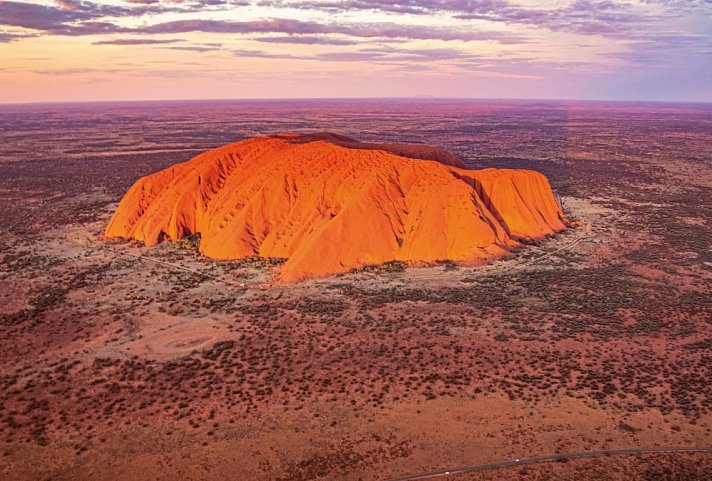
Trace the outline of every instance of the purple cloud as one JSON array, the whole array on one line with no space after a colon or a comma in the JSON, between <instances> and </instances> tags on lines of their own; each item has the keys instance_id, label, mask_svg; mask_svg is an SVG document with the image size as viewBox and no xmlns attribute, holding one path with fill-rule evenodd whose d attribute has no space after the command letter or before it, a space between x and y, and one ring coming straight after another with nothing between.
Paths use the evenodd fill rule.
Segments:
<instances>
[{"instance_id":1,"label":"purple cloud","mask_svg":"<svg viewBox=\"0 0 712 481\"><path fill-rule=\"evenodd\" d=\"M522 43L525 39L517 35L498 32L488 32L459 29L451 29L405 25L391 23L369 24L325 24L289 19L268 19L253 21L197 20L181 20L161 23L135 29L134 33L155 34L174 34L191 32L248 34L249 33L281 33L293 35L340 34L353 37L368 38L397 38L431 40L460 40L464 41L485 40L490 40L502 43Z\"/></svg>"},{"instance_id":2,"label":"purple cloud","mask_svg":"<svg viewBox=\"0 0 712 481\"><path fill-rule=\"evenodd\" d=\"M401 49L390 47L371 48L348 52L329 52L312 55L305 55L277 54L261 50L234 50L233 54L238 57L255 58L309 60L327 62L365 62L389 64L418 63L453 60L464 60L472 62L479 62L482 58L477 55L470 54L456 49Z\"/></svg>"},{"instance_id":3,"label":"purple cloud","mask_svg":"<svg viewBox=\"0 0 712 481\"><path fill-rule=\"evenodd\" d=\"M60 68L58 69L40 69L32 70L31 72L41 75L55 75L59 76L76 75L86 74L93 73L99 73L116 72L119 70L110 70L87 68Z\"/></svg>"},{"instance_id":4,"label":"purple cloud","mask_svg":"<svg viewBox=\"0 0 712 481\"><path fill-rule=\"evenodd\" d=\"M42 5L8 1L0 2L0 24L8 26L19 27L37 30L48 31L56 30L64 28L67 23L95 18L96 16L81 11L50 7Z\"/></svg>"},{"instance_id":5,"label":"purple cloud","mask_svg":"<svg viewBox=\"0 0 712 481\"><path fill-rule=\"evenodd\" d=\"M254 39L260 42L268 43L314 45L328 45L341 46L358 44L358 42L353 40L334 38L325 36L307 35L287 35L289 36L271 37L262 37Z\"/></svg>"},{"instance_id":6,"label":"purple cloud","mask_svg":"<svg viewBox=\"0 0 712 481\"><path fill-rule=\"evenodd\" d=\"M59 8L30 3L6 1L0 3L0 25L25 28L58 35L87 35L106 32L110 33L126 31L113 23L97 20L109 16L120 16L129 14L130 10L122 7L108 6L102 6L87 2L79 2L71 0L66 0L61 3Z\"/></svg>"},{"instance_id":7,"label":"purple cloud","mask_svg":"<svg viewBox=\"0 0 712 481\"><path fill-rule=\"evenodd\" d=\"M385 55L377 52L371 52L358 51L354 52L330 52L318 54L309 58L314 60L325 61L348 62L379 61L383 59Z\"/></svg>"},{"instance_id":8,"label":"purple cloud","mask_svg":"<svg viewBox=\"0 0 712 481\"><path fill-rule=\"evenodd\" d=\"M196 45L192 46L178 46L164 47L165 49L181 51L186 51L193 52L202 53L210 51L214 51L221 50L221 48L213 46L205 45Z\"/></svg>"},{"instance_id":9,"label":"purple cloud","mask_svg":"<svg viewBox=\"0 0 712 481\"><path fill-rule=\"evenodd\" d=\"M128 38L124 39L116 39L93 42L93 45L143 45L164 44L180 42L180 39L161 39L139 38Z\"/></svg>"},{"instance_id":10,"label":"purple cloud","mask_svg":"<svg viewBox=\"0 0 712 481\"><path fill-rule=\"evenodd\" d=\"M371 23L331 20L327 23L286 18L270 18L248 21L195 19L189 13L233 8L250 4L248 0L127 0L123 5L108 5L81 0L56 0L55 6L15 1L0 1L0 25L29 29L27 33L0 33L0 42L9 42L39 34L77 36L104 34L132 34L127 38L118 38L94 42L100 45L158 45L175 42L153 37L160 34L177 35L190 32L247 35L262 34L253 40L266 44L349 46L364 44L367 39L391 44L413 40L469 41L492 41L504 44L519 44L528 42L522 34L498 31L483 31L472 26L464 27L455 22L447 28L394 22ZM676 31L661 17L654 16L666 11L671 15L694 11L694 15L710 15L712 0L643 0L658 5L658 9L612 0L577 0L552 8L532 8L519 5L512 0L426 0L399 1L373 0L272 1L263 0L258 4L279 8L299 8L331 13L365 10L384 12L393 15L431 15L450 16L463 20L486 20L500 23L535 26L554 31L601 36L622 40L633 52L619 54L617 58L632 62L656 57L656 51L698 58L700 52L709 52L712 47L712 30L701 21L693 22ZM291 57L254 50L250 54L270 58L309 58L322 61L419 62L460 60L464 65L472 57L458 51L442 50L389 52L362 49L349 52L329 52L321 57ZM166 11L183 12L182 20L130 27L119 24L119 19ZM220 48L214 45L200 44L170 47L175 50L203 52ZM241 50L243 57L251 51Z\"/></svg>"},{"instance_id":11,"label":"purple cloud","mask_svg":"<svg viewBox=\"0 0 712 481\"><path fill-rule=\"evenodd\" d=\"M415 0L404 2L381 0L313 1L288 2L281 0L264 0L259 3L264 6L297 8L308 10L334 12L346 12L362 10L372 10L395 14L428 15L439 14L452 15L460 19L474 19L505 23L528 24L547 28L553 31L568 31L581 34L626 37L625 26L642 23L648 20L641 12L628 3L609 0L577 0L562 7L550 8L531 8L521 6L507 0ZM664 2L679 2L682 0L660 0Z\"/></svg>"},{"instance_id":12,"label":"purple cloud","mask_svg":"<svg viewBox=\"0 0 712 481\"><path fill-rule=\"evenodd\" d=\"M461 19L482 19L501 22L527 24L546 28L553 31L565 31L589 35L598 35L622 38L629 38L632 33L640 29L629 28L633 26L640 27L642 23L651 20L626 3L619 3L608 0L577 0L565 6L552 9L529 9L511 5L493 12L483 14L463 13L455 16Z\"/></svg>"},{"instance_id":13,"label":"purple cloud","mask_svg":"<svg viewBox=\"0 0 712 481\"><path fill-rule=\"evenodd\" d=\"M165 2L157 0L126 0L130 5L129 7L110 5L105 5L83 0L56 0L57 6L53 6L14 1L0 1L0 25L25 28L58 35L87 35L106 32L124 32L128 30L106 21L98 21L99 19L133 17L140 16L149 13L180 12L196 12L206 10L214 10L216 6L221 9L249 5L248 0L215 0L173 1ZM94 25L85 25L89 22L94 22Z\"/></svg>"},{"instance_id":14,"label":"purple cloud","mask_svg":"<svg viewBox=\"0 0 712 481\"><path fill-rule=\"evenodd\" d=\"M358 0L336 1L312 1L288 2L281 0L272 1L265 0L258 3L262 6L298 8L308 10L319 10L333 12L346 12L362 10L380 11L389 13L421 15L445 12L488 13L509 5L505 0L417 0L405 2L384 0Z\"/></svg>"},{"instance_id":15,"label":"purple cloud","mask_svg":"<svg viewBox=\"0 0 712 481\"><path fill-rule=\"evenodd\" d=\"M210 33L235 33L239 34L258 33L302 33L306 34L325 33L333 33L330 29L323 25L317 23L288 19L274 19L250 21L205 20L195 19L193 20L179 20L161 23L135 29L136 33L156 34L197 32Z\"/></svg>"},{"instance_id":16,"label":"purple cloud","mask_svg":"<svg viewBox=\"0 0 712 481\"><path fill-rule=\"evenodd\" d=\"M334 34L363 38L371 38L441 40L490 40L502 43L519 43L525 41L521 36L499 32L474 31L470 29L454 29L405 25L393 23L367 24L325 24L317 22L273 18L264 20L240 21L191 19L166 22L135 28L123 27L105 19L138 15L134 9L114 6L102 6L92 3L73 0L63 0L60 8L21 2L0 2L0 25L19 27L40 31L48 34L73 36L118 33L153 34L174 34L192 32L250 34L255 33L274 33L295 35L292 43L317 43L333 45L346 45L356 43L352 40L327 39L316 36ZM273 36L265 42L279 43ZM141 6L147 1L150 7L156 2L141 0ZM232 2L231 5L244 4L244 2ZM300 39L296 35L311 36ZM162 3L154 8L163 9ZM199 2L202 7L208 3Z\"/></svg>"},{"instance_id":17,"label":"purple cloud","mask_svg":"<svg viewBox=\"0 0 712 481\"><path fill-rule=\"evenodd\" d=\"M275 54L259 50L239 49L233 51L233 55L237 57L246 58L259 58L282 59L305 59L309 57L303 57L286 54Z\"/></svg>"},{"instance_id":18,"label":"purple cloud","mask_svg":"<svg viewBox=\"0 0 712 481\"><path fill-rule=\"evenodd\" d=\"M7 43L15 41L26 38L37 37L37 34L16 33L4 32L0 32L0 43Z\"/></svg>"}]
</instances>

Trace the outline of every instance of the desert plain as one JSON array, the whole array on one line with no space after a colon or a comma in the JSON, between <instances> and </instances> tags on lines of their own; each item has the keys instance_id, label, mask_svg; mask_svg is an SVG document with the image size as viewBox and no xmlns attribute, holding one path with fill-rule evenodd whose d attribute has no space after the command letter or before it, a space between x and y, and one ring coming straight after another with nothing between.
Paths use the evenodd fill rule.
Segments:
<instances>
[{"instance_id":1,"label":"desert plain","mask_svg":"<svg viewBox=\"0 0 712 481\"><path fill-rule=\"evenodd\" d=\"M435 470L571 452L640 447L709 447L712 443L712 249L710 242L712 211L712 108L706 105L578 102L365 101L183 102L0 106L0 360L0 478L11 480L102 480L119 479L382 480ZM252 136L288 131L315 132L327 130L369 141L421 143L447 149L473 168L498 167L531 169L546 174L568 217L580 225L519 247L513 255L472 268L449 263L412 269L396 262L328 277L285 284L277 281L280 259L214 260L198 255L196 237L151 246L101 235L122 196L138 178L186 160L207 149ZM711 452L627 455L559 461L449 476L454 480L632 479L711 480Z\"/></svg>"}]
</instances>

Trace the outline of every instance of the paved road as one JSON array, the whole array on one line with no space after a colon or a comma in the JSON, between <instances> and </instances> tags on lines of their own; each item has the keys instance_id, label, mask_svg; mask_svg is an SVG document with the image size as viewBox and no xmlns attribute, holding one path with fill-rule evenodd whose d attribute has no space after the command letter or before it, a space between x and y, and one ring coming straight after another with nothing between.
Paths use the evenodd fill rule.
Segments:
<instances>
[{"instance_id":1,"label":"paved road","mask_svg":"<svg viewBox=\"0 0 712 481\"><path fill-rule=\"evenodd\" d=\"M436 470L417 474L405 475L398 477L388 479L383 481L410 481L470 472L482 471L501 468L546 462L606 456L640 454L651 453L667 453L712 452L712 446L704 447L660 447L638 448L613 449L594 451L584 451L551 455L532 457L486 464L459 467L455 468Z\"/></svg>"}]
</instances>

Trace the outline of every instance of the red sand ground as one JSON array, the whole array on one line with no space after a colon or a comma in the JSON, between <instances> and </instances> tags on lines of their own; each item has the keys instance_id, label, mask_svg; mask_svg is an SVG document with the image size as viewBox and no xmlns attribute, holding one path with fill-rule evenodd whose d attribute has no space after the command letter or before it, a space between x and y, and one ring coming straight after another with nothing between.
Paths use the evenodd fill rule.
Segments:
<instances>
[{"instance_id":1,"label":"red sand ground","mask_svg":"<svg viewBox=\"0 0 712 481\"><path fill-rule=\"evenodd\" d=\"M712 110L698 106L642 108L629 104L612 108L589 103L578 109L546 103L522 110L509 104L484 113L466 102L401 104L390 100L383 105L302 104L300 114L276 103L162 105L18 106L24 113L0 116L0 216L4 221L0 249L0 473L1 481L124 480L376 481L408 473L569 451L646 446L699 446L712 444L712 257L709 249L712 188ZM315 128L366 132L371 137L442 145L466 158L469 166L525 168L543 172L561 195L568 214L584 225L519 248L513 255L472 268L449 265L409 270L398 264L265 288L279 266L262 258L220 262L198 254L192 238L146 247L133 242L105 241L100 237L118 201L136 180L214 146L262 132ZM621 457L512 468L454 479L538 481L709 481L712 456L679 454ZM148 257L200 271L201 276L151 261Z\"/></svg>"}]
</instances>

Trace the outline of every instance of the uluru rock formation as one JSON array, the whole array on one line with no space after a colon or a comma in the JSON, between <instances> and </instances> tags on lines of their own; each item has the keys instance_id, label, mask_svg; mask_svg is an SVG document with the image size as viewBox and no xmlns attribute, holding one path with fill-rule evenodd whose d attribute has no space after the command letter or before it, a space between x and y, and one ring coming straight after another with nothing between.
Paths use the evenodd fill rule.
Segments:
<instances>
[{"instance_id":1,"label":"uluru rock formation","mask_svg":"<svg viewBox=\"0 0 712 481\"><path fill-rule=\"evenodd\" d=\"M418 264L449 260L468 266L506 253L524 239L539 238L565 228L565 220L546 177L535 171L502 169L469 170L458 158L440 149L427 146L362 143L346 137L326 133L305 135L283 134L245 140L205 152L191 160L139 179L122 199L105 232L106 237L134 238L148 245L197 233L201 234L200 253L216 259L235 259L251 256L287 258L279 273L281 281L292 281L344 272L358 267L395 260Z\"/></svg>"}]
</instances>

